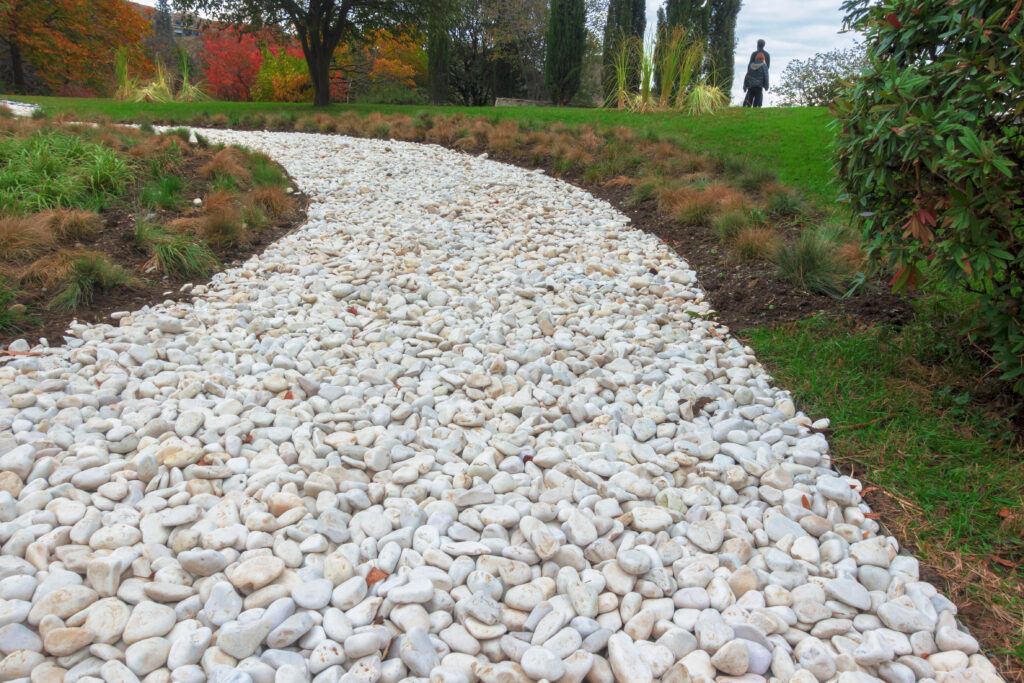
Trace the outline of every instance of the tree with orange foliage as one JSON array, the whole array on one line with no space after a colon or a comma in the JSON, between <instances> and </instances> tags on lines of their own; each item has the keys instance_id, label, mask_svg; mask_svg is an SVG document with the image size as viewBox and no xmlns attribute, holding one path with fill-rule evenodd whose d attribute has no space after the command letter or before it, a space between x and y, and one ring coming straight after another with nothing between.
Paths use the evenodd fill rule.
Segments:
<instances>
[{"instance_id":1,"label":"tree with orange foliage","mask_svg":"<svg viewBox=\"0 0 1024 683\"><path fill-rule=\"evenodd\" d=\"M335 69L353 94L365 94L371 91L384 92L403 91L414 96L417 84L426 78L426 65L427 57L421 36L412 31L377 29L368 32L358 43L341 45L334 53Z\"/></svg>"},{"instance_id":2,"label":"tree with orange foliage","mask_svg":"<svg viewBox=\"0 0 1024 683\"><path fill-rule=\"evenodd\" d=\"M10 60L13 89L18 92L27 91L26 64L30 64L45 88L58 92L74 87L96 92L106 90L110 83L112 73L96 66L112 64L115 50L124 45L137 45L151 29L149 22L122 0L3 0L0 4L0 38Z\"/></svg>"},{"instance_id":3,"label":"tree with orange foliage","mask_svg":"<svg viewBox=\"0 0 1024 683\"><path fill-rule=\"evenodd\" d=\"M354 40L376 28L389 28L411 25L424 20L441 0L174 0L175 6L182 11L195 12L250 32L264 29L291 27L301 46L313 86L315 106L327 106L331 100L331 63L335 50L340 44Z\"/></svg>"}]
</instances>

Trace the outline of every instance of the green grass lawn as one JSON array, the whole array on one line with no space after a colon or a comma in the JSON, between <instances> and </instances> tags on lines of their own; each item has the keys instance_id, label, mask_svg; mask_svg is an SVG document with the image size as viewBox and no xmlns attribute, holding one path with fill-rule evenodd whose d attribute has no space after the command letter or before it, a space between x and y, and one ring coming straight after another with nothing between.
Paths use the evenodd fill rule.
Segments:
<instances>
[{"instance_id":1,"label":"green grass lawn","mask_svg":"<svg viewBox=\"0 0 1024 683\"><path fill-rule=\"evenodd\" d=\"M884 491L881 521L913 548L923 561L945 579L950 596L963 610L973 632L987 642L989 651L1017 661L1005 668L1018 669L1024 656L1024 589L1024 451L1014 437L1006 412L977 401L979 368L930 313L899 330L882 327L858 328L817 317L793 324L751 331L750 341L779 384L794 391L802 408L812 416L829 416L834 430L829 442L839 468Z\"/></svg>"},{"instance_id":2,"label":"green grass lawn","mask_svg":"<svg viewBox=\"0 0 1024 683\"><path fill-rule=\"evenodd\" d=\"M483 116L544 124L591 125L601 127L628 126L638 132L676 140L688 148L718 156L738 155L755 159L776 172L781 181L799 188L810 197L829 202L837 198L836 188L830 184L832 159L830 145L832 134L828 126L832 118L826 108L771 108L755 109L732 107L716 115L689 117L674 113L639 114L599 109L541 107L442 107L399 105L349 105L335 104L326 109L328 113L337 114L345 111L395 113L417 116L421 112L472 117ZM128 122L144 117L160 123L187 123L198 114L236 116L290 112L300 116L320 111L306 104L216 102L184 103L134 103L105 99L42 97L19 97L19 99L44 105L51 113L64 112L80 116L106 116L115 121Z\"/></svg>"}]
</instances>

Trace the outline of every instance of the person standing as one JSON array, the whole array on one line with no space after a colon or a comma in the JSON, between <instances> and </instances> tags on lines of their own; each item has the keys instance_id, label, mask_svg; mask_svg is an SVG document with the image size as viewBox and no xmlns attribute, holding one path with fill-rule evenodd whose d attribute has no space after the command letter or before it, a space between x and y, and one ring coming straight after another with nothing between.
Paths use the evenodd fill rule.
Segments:
<instances>
[{"instance_id":1,"label":"person standing","mask_svg":"<svg viewBox=\"0 0 1024 683\"><path fill-rule=\"evenodd\" d=\"M770 69L770 54L764 49L766 44L764 39L759 39L757 42L757 49L751 55L749 64L753 64L756 60L757 55L760 54L764 55L766 67Z\"/></svg>"},{"instance_id":2,"label":"person standing","mask_svg":"<svg viewBox=\"0 0 1024 683\"><path fill-rule=\"evenodd\" d=\"M744 107L763 107L763 92L769 90L769 83L767 57L764 53L755 53L744 79L743 89L746 93L743 104Z\"/></svg>"}]
</instances>

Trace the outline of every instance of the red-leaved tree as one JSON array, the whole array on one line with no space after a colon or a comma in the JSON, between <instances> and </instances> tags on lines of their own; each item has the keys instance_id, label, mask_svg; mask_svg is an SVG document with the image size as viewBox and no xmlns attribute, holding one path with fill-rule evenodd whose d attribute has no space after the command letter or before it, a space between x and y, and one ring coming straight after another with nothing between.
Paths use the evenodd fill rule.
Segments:
<instances>
[{"instance_id":1,"label":"red-leaved tree","mask_svg":"<svg viewBox=\"0 0 1024 683\"><path fill-rule=\"evenodd\" d=\"M251 101L253 89L264 58L264 54L258 37L250 33L244 33L234 29L227 29L208 34L204 40L204 58L207 65L204 72L210 94L218 99L236 101Z\"/></svg>"}]
</instances>

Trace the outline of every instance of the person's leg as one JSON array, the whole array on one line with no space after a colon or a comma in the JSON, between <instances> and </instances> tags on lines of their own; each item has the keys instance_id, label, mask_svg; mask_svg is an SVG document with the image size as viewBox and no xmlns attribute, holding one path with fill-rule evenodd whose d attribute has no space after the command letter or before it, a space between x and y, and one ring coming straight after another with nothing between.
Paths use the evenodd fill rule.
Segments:
<instances>
[{"instance_id":1,"label":"person's leg","mask_svg":"<svg viewBox=\"0 0 1024 683\"><path fill-rule=\"evenodd\" d=\"M751 107L753 100L753 95L752 90L748 89L745 94L744 99L742 105L744 107Z\"/></svg>"},{"instance_id":2,"label":"person's leg","mask_svg":"<svg viewBox=\"0 0 1024 683\"><path fill-rule=\"evenodd\" d=\"M752 106L757 107L762 107L763 103L763 90L760 86L756 88L751 88L753 95L753 102Z\"/></svg>"}]
</instances>

